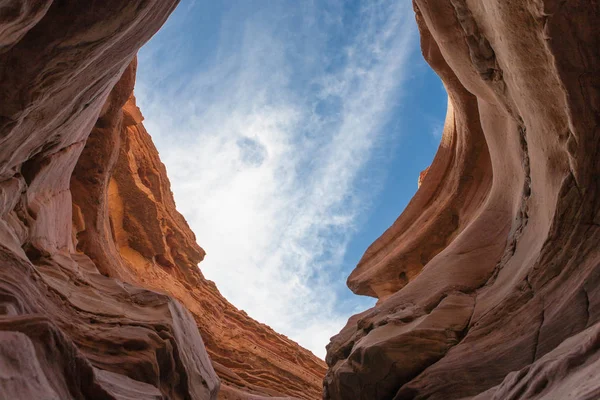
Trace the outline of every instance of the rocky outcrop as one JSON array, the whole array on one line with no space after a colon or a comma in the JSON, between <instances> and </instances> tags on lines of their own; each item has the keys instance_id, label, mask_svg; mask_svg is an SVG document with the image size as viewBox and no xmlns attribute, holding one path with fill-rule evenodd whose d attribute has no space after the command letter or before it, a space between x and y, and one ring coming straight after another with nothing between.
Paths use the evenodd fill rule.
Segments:
<instances>
[{"instance_id":1,"label":"rocky outcrop","mask_svg":"<svg viewBox=\"0 0 600 400\"><path fill-rule=\"evenodd\" d=\"M112 119L100 118L93 129L75 168L71 181L73 201L73 234L78 252L88 255L103 274L156 291L166 293L177 299L192 313L223 387L218 398L235 399L253 395L314 399L320 397L322 377L325 373L325 364L308 351L237 309L221 296L214 283L205 279L197 266L205 254L196 242L195 237L184 219L176 210L165 168L159 158L158 153L142 123L143 118L130 89L124 97L121 92L122 88L119 83L110 95L116 105L105 104L105 109L115 109ZM134 81L133 77L125 74L121 82ZM134 62L128 72L133 75L136 67Z\"/></svg>"},{"instance_id":2,"label":"rocky outcrop","mask_svg":"<svg viewBox=\"0 0 600 400\"><path fill-rule=\"evenodd\" d=\"M109 94L131 61L137 50L161 25L175 6L175 1L119 1L89 3L40 1L30 2L12 1L2 3L0 65L0 299L0 397L20 399L103 399L216 398L219 383L191 314L178 302L162 294L142 289L101 275L87 255L75 252L71 235L71 210L70 177L95 121L111 112L102 108ZM123 87L133 84L124 79Z\"/></svg>"},{"instance_id":3,"label":"rocky outcrop","mask_svg":"<svg viewBox=\"0 0 600 400\"><path fill-rule=\"evenodd\" d=\"M175 6L177 0L108 0L100 2L14 0L0 3L0 398L23 399L217 399L252 399L278 396L310 399L320 396L324 363L293 342L253 320L224 300L212 282L205 280L196 265L205 256L182 216L176 211L165 170L143 125L132 94L135 77L135 53L161 26Z\"/></svg>"},{"instance_id":4,"label":"rocky outcrop","mask_svg":"<svg viewBox=\"0 0 600 400\"><path fill-rule=\"evenodd\" d=\"M588 1L520 0L413 0L424 57L442 79L449 95L448 110L440 147L416 194L398 220L369 248L347 282L354 293L378 297L377 306L351 318L345 328L329 343L327 361L329 368L325 381L325 399L487 399L598 398L600 390L597 368L600 321L600 223L600 159L596 154L600 148L600 4Z\"/></svg>"}]
</instances>

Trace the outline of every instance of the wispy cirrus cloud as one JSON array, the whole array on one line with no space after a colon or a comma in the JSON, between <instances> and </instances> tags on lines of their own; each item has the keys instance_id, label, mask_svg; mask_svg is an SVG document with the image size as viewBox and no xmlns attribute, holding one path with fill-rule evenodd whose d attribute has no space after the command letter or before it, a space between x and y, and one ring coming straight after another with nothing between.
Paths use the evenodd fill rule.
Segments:
<instances>
[{"instance_id":1,"label":"wispy cirrus cloud","mask_svg":"<svg viewBox=\"0 0 600 400\"><path fill-rule=\"evenodd\" d=\"M208 42L194 26L195 13L202 13L203 2L188 3L185 14L175 15L164 32L141 51L136 93L150 132L167 167L177 205L190 224L207 255L200 267L205 275L216 282L223 295L236 306L323 357L328 338L340 330L350 315L373 304L372 300L350 296L344 286L349 266L341 266L360 211L367 207L371 193L357 186L357 179L386 138L385 128L393 105L402 92L408 62L416 50L416 31L409 2L384 1L349 4L345 2L269 2L268 8L220 10L218 20L212 28L214 40ZM379 178L373 175L372 190Z\"/></svg>"}]
</instances>

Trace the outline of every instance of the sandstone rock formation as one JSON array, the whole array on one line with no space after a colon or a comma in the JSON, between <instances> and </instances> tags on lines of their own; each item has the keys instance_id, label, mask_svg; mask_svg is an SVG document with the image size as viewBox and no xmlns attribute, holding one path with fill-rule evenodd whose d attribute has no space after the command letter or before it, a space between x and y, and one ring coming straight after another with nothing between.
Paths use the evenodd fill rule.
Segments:
<instances>
[{"instance_id":1,"label":"sandstone rock formation","mask_svg":"<svg viewBox=\"0 0 600 400\"><path fill-rule=\"evenodd\" d=\"M600 357L600 201L598 143L600 139L600 3L592 0L414 0L424 55L448 88L449 107L439 152L420 182L419 192L391 228L369 248L347 283L357 293L379 298L375 308L353 317L328 347L324 399L595 399L600 397L599 361ZM319 399L324 365L310 353L230 305L196 267L205 255L182 216L176 211L165 170L144 127L132 93L135 80L135 53L166 20L177 0L107 0L100 2L11 0L0 2L0 398L21 399Z\"/></svg>"},{"instance_id":2,"label":"sandstone rock formation","mask_svg":"<svg viewBox=\"0 0 600 400\"><path fill-rule=\"evenodd\" d=\"M447 116L440 147L415 196L397 221L369 248L347 282L355 293L378 297L377 306L353 317L328 346L325 399L567 399L600 399L599 349L600 337L600 159L597 155L600 145L600 2L585 0L413 0L424 57L443 80L449 96Z\"/></svg>"},{"instance_id":3,"label":"sandstone rock formation","mask_svg":"<svg viewBox=\"0 0 600 400\"><path fill-rule=\"evenodd\" d=\"M219 293L214 284L203 277L196 265L205 256L182 216L177 213L164 168L146 130L132 94L135 77L135 53L156 32L174 8L177 0L108 0L100 2L11 0L0 2L0 399L203 399L320 398L324 364L312 354L233 307Z\"/></svg>"},{"instance_id":4,"label":"sandstone rock formation","mask_svg":"<svg viewBox=\"0 0 600 400\"><path fill-rule=\"evenodd\" d=\"M204 251L196 242L194 235L183 218L176 210L165 168L158 157L158 153L142 123L143 118L133 96L123 98L120 92L123 88L119 82L111 92L111 99L122 99L113 108L118 111L110 122L106 117L98 120L75 167L71 182L73 201L73 231L78 252L88 255L103 274L143 287L168 294L177 299L192 312L213 364L223 386L219 397L237 399L252 394L313 399L320 397L322 381L325 371L325 364L311 353L235 308L221 296L214 283L205 279L196 265L204 258ZM134 80L126 74L121 82ZM134 72L135 61L128 72ZM111 107L107 101L105 108Z\"/></svg>"}]
</instances>

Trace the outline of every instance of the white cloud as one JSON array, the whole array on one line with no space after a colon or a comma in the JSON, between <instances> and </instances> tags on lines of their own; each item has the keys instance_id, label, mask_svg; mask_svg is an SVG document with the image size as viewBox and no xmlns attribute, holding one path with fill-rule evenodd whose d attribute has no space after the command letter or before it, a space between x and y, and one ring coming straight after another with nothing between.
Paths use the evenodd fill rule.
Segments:
<instances>
[{"instance_id":1,"label":"white cloud","mask_svg":"<svg viewBox=\"0 0 600 400\"><path fill-rule=\"evenodd\" d=\"M304 4L282 16L275 10L256 12L243 19L224 19L218 46L209 63L200 66L176 64L190 59L180 47L173 45L177 33L176 20L171 22L169 36L159 37L141 52L136 94L150 132L167 167L177 205L190 224L207 255L200 267L207 278L214 280L225 297L248 314L293 339L323 358L328 338L339 331L351 314L373 304L369 299L339 295L347 277L340 267L349 241L355 229L357 214L370 198L355 188L357 175L368 162L382 134L391 109L401 89L406 64L416 47L414 17L408 2L388 1L372 2L355 12L359 22L353 30L342 24L340 4L330 3L329 14L319 11L319 5ZM336 31L344 54L333 54L327 42ZM302 23L287 24L297 13ZM177 67L185 74L172 73Z\"/></svg>"}]
</instances>

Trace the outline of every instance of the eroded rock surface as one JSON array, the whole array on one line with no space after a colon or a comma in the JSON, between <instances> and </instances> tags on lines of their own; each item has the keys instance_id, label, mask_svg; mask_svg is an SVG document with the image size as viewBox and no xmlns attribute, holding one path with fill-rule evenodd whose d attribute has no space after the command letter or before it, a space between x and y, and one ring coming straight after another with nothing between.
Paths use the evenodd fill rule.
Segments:
<instances>
[{"instance_id":1,"label":"eroded rock surface","mask_svg":"<svg viewBox=\"0 0 600 400\"><path fill-rule=\"evenodd\" d=\"M600 327L600 191L600 142L600 4L594 1L514 0L413 0L424 57L443 80L449 96L447 116L440 147L417 192L401 216L367 251L347 283L355 293L377 297L378 305L352 318L328 346L327 362L330 368L325 381L325 399L495 399L598 398L600 390L598 331Z\"/></svg>"},{"instance_id":2,"label":"eroded rock surface","mask_svg":"<svg viewBox=\"0 0 600 400\"><path fill-rule=\"evenodd\" d=\"M99 119L91 133L73 174L71 187L73 198L73 233L77 251L89 256L103 273L142 287L169 294L177 299L191 311L197 324L215 369L224 386L218 398L226 399L253 399L257 396L291 396L302 399L314 399L320 397L325 364L308 351L237 309L223 298L213 282L206 280L197 266L205 254L183 217L177 212L164 166L159 158L158 153L142 123L143 118L130 91L125 103L120 93L121 85L117 85L111 95L111 99L122 99L115 108L107 103L104 108L117 110L111 119L106 115ZM121 81L133 81L126 74Z\"/></svg>"},{"instance_id":3,"label":"eroded rock surface","mask_svg":"<svg viewBox=\"0 0 600 400\"><path fill-rule=\"evenodd\" d=\"M0 2L0 399L217 399L251 399L277 397L314 399L320 396L324 364L312 354L236 309L221 296L213 283L204 279L196 265L205 256L182 216L176 210L164 168L146 130L132 94L135 78L135 52L157 31L177 4L177 0L108 0L99 2L11 0Z\"/></svg>"}]
</instances>

